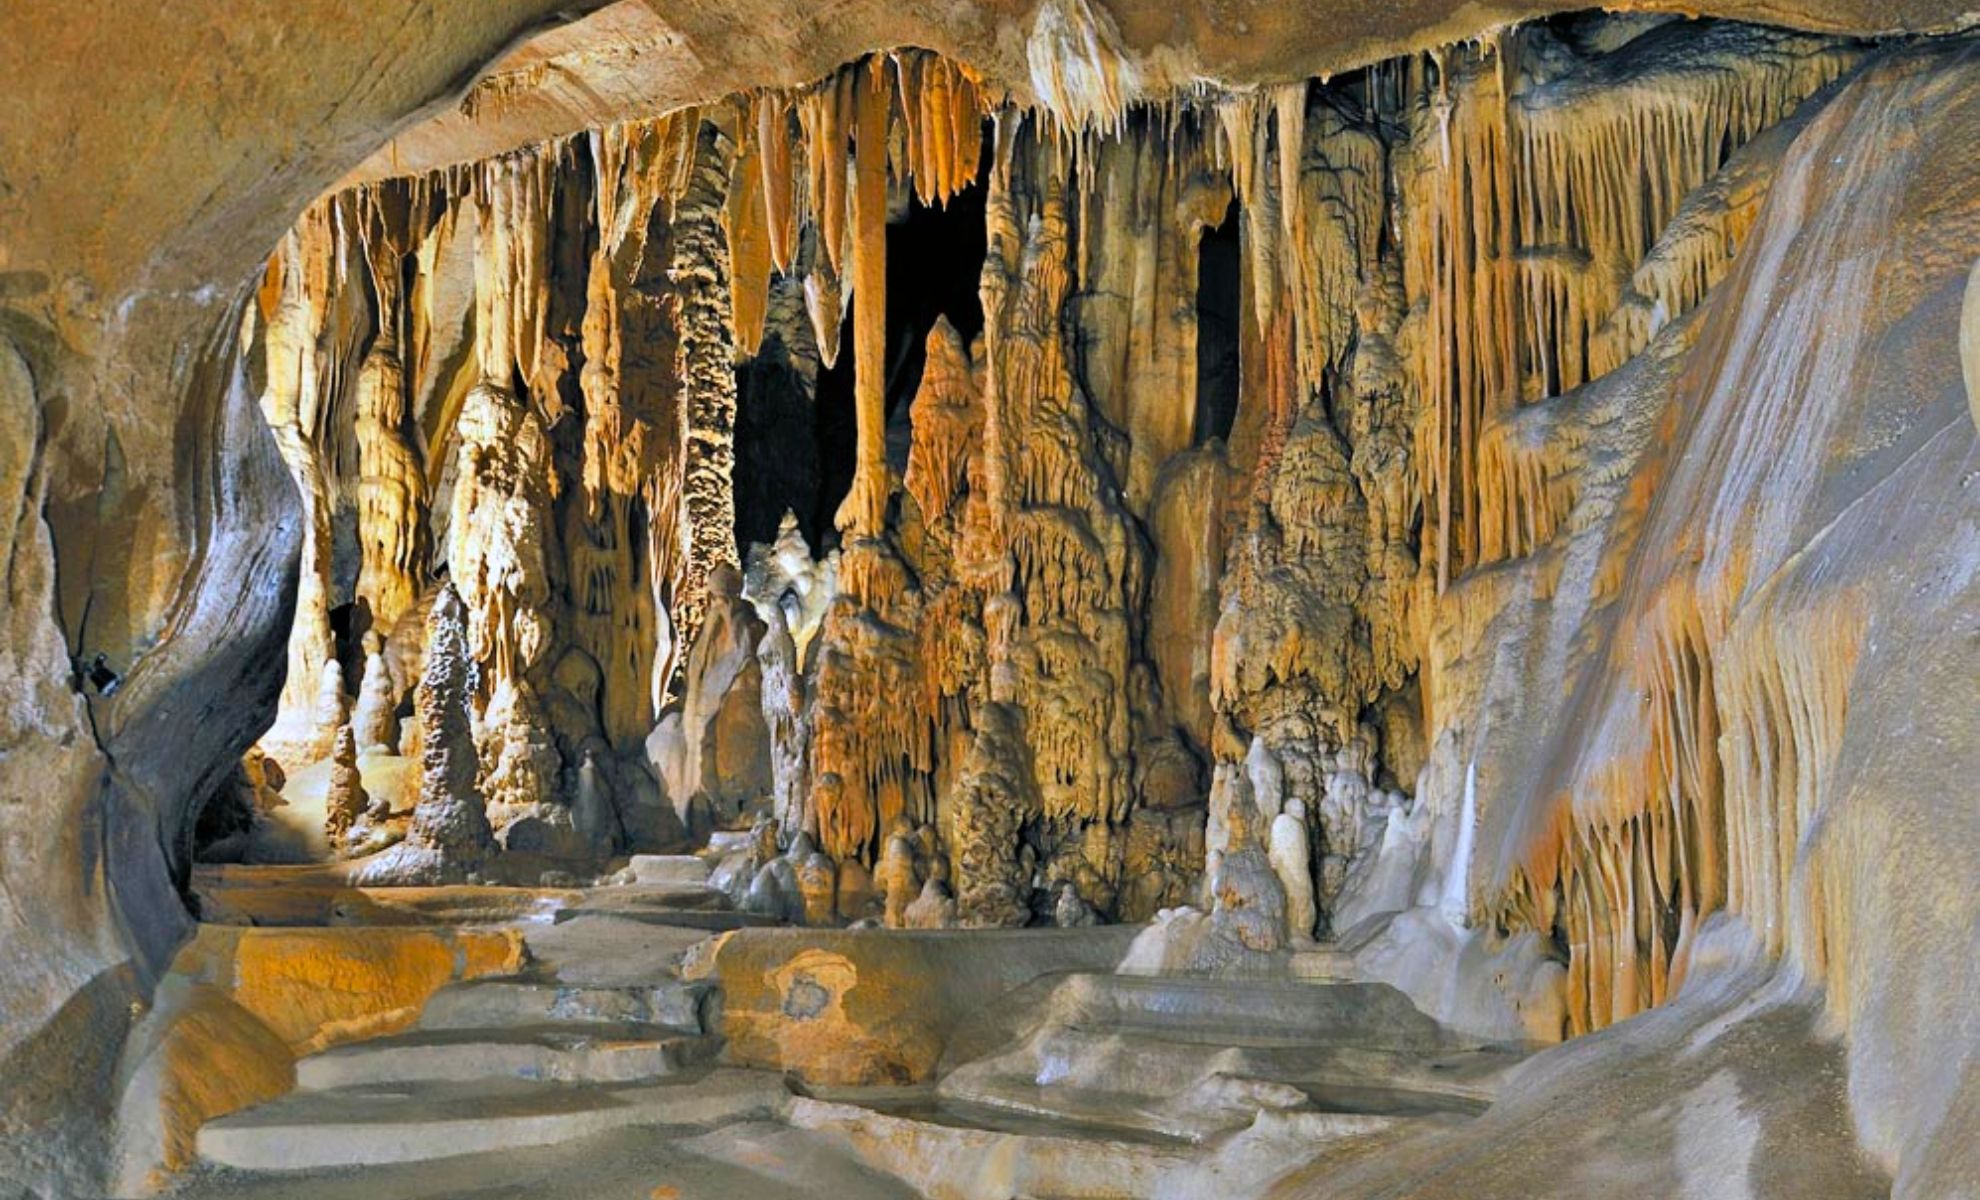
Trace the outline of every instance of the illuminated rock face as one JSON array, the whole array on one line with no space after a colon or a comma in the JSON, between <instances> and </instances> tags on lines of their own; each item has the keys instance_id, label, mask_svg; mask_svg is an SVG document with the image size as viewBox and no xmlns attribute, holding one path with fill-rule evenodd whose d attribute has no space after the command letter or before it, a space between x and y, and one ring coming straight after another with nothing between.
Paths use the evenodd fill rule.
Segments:
<instances>
[{"instance_id":1,"label":"illuminated rock face","mask_svg":"<svg viewBox=\"0 0 1980 1200\"><path fill-rule=\"evenodd\" d=\"M256 737L274 764L338 761L341 824L358 821L354 750L397 749L424 768L408 839L360 868L379 883L458 878L526 841L583 862L675 838L669 811L740 828L767 814L794 850L751 860L787 912L933 928L1140 920L1189 902L1228 963L1396 913L1368 951L1428 1008L1437 983L1402 943L1433 921L1454 962L1514 963L1465 979L1543 1038L1593 1032L1679 997L1708 919L1737 917L1763 953L1818 985L1848 1044L1858 1135L1907 1195L1943 1194L1973 1164L1937 1131L1973 1107L1975 1050L1943 1038L1960 1025L1976 834L1960 798L1974 769L1972 658L1972 338L1971 67L1943 50L1723 24L1593 17L1508 27L1472 43L1439 12L1375 42L1274 17L1237 39L1185 11L1047 3L1003 39L857 3L819 47L709 40L725 17L693 17L681 51L622 4L534 47L306 208L311 196L533 15L529 3L432 16L459 44L318 114L306 79L271 85L241 124L126 139L94 98L72 104L116 186L51 183L1 150L0 259L0 455L25 502L0 516L10 565L3 651L4 913L23 950L1 983L8 1063L98 1043L187 931L172 895L191 863L194 819ZM850 480L829 554L781 543L735 594L736 365L801 324L811 387L850 371ZM889 222L982 195L981 334L934 322L915 387L890 392ZM624 78L698 56L660 88L591 89L578 119L564 90L598 69L597 28L629 29ZM1869 33L1949 25L1931 5L1808 5L1810 27ZM1236 364L1236 409L1221 419L1193 391L1225 350ZM34 1138L39 1092L0 1114L8 1148ZM1231 297L1206 268L1222 230L1236 230ZM64 45L55 20L30 13L19 46ZM71 129L36 88L17 119ZM1230 298L1232 331L1211 337L1203 314ZM129 70L114 95L140 97L155 71ZM319 62L332 83L371 67ZM256 38L280 18L236 14Z\"/></svg>"},{"instance_id":2,"label":"illuminated rock face","mask_svg":"<svg viewBox=\"0 0 1980 1200\"><path fill-rule=\"evenodd\" d=\"M380 330L359 379L361 585L381 621L405 609L405 546L444 543L471 630L480 791L497 823L568 798L581 745L623 782L665 697L686 700L660 779L683 820L732 826L770 810L838 862L876 871L898 821L931 828L966 925L1044 921L1068 884L1080 902L1129 920L1215 893L1206 866L1224 847L1217 779L1242 762L1263 845L1296 870L1294 937L1322 932L1390 826L1427 807L1443 869L1453 856L1450 760L1480 715L1450 639L1473 636L1487 568L1548 552L1582 499L1585 445L1549 448L1551 403L1637 357L1729 268L1800 118L1768 133L1864 54L1856 43L1741 27L1591 21L1510 31L1481 46L1378 65L1341 84L1299 84L1129 112L1113 131L1077 133L1000 105L970 70L920 51L872 57L805 89L758 94L417 183L369 185L311 213L275 264L266 352L274 381L263 405L279 432L320 408L308 347L359 345L366 321ZM801 620L803 668L707 585L736 559L727 500L734 388L724 363L761 345L777 276L801 278L820 357L831 360L850 297L856 438L832 587L796 586L818 572L801 543L764 552L757 599ZM1717 862L1681 865L1669 831L1632 844L1660 899L1629 946L1584 884L1612 869L1516 878L1511 898L1483 895L1470 858L1456 908L1559 934L1570 962L1572 1028L1591 1029L1665 997L1687 927L1723 901ZM884 454L885 220L889 182L924 205L987 188L982 335L971 345L941 319L928 335L904 464ZM459 445L446 530L427 531L404 472L390 353L405 305L395 272L425 229L413 291L434 305L445 236L472 241L471 384L429 381L428 442ZM1238 409L1226 437L1180 397L1198 380L1198 242L1235 201L1239 236ZM305 570L283 727L321 741L338 657L312 615L325 601ZM328 220L343 211L369 231L371 303L347 302L328 264L355 254ZM1707 789L1719 749L1709 730L1670 733L1666 754ZM332 438L282 446L307 495L326 492ZM322 560L320 519L307 526L306 563Z\"/></svg>"},{"instance_id":3,"label":"illuminated rock face","mask_svg":"<svg viewBox=\"0 0 1980 1200\"><path fill-rule=\"evenodd\" d=\"M294 474L328 511L343 438L325 410L323 345L361 361L357 394L359 595L379 623L406 611L407 547L436 546L467 607L480 790L497 830L523 815L562 829L582 761L620 797L658 786L684 823L736 827L767 811L841 863L876 869L896 821L932 829L965 924L1046 921L1061 890L1118 919L1208 897L1206 867L1226 827L1212 780L1250 755L1273 779L1250 789L1265 834L1284 813L1279 861L1308 863L1314 919L1297 887L1300 934L1321 933L1391 823L1411 818L1426 756L1470 715L1458 686L1425 662L1469 573L1536 553L1559 533L1577 497L1571 463L1537 463L1523 440L1543 402L1628 361L1698 301L1748 234L1788 130L1743 150L1863 55L1856 43L1742 27L1591 19L1509 31L1484 45L1378 64L1336 84L1300 83L1128 109L1105 131L1020 113L967 67L924 51L872 56L805 88L760 92L422 179L368 184L315 207L268 270L268 411ZM816 564L793 527L750 566L756 611L781 608L796 661L708 585L733 567L734 361L754 355L800 291L821 364L833 364L851 302L852 466L833 558ZM972 343L937 317L905 415L905 455L887 456L889 203L944 206L968 187L985 191L982 330ZM321 757L333 732L338 660L359 656L327 635L329 517L310 522L289 689L270 748ZM1230 219L1236 227L1235 413L1220 419L1199 395L1204 238ZM403 479L410 424L424 435L433 503Z\"/></svg>"}]
</instances>

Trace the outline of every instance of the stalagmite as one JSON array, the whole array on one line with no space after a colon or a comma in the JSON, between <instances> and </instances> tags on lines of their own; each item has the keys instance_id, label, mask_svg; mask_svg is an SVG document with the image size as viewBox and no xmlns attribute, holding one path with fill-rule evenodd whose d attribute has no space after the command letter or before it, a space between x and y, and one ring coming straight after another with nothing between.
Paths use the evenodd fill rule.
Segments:
<instances>
[{"instance_id":1,"label":"stalagmite","mask_svg":"<svg viewBox=\"0 0 1980 1200\"><path fill-rule=\"evenodd\" d=\"M921 882L915 869L913 851L907 839L895 835L888 839L875 872L874 880L885 897L883 918L887 928L906 928L908 907L918 898Z\"/></svg>"},{"instance_id":2,"label":"stalagmite","mask_svg":"<svg viewBox=\"0 0 1980 1200\"><path fill-rule=\"evenodd\" d=\"M832 860L821 852L812 849L800 859L797 869L797 881L804 912L803 923L812 927L828 926L834 923L837 915L837 879Z\"/></svg>"},{"instance_id":3,"label":"stalagmite","mask_svg":"<svg viewBox=\"0 0 1980 1200\"><path fill-rule=\"evenodd\" d=\"M571 814L574 829L592 855L601 857L610 852L618 840L618 821L606 778L599 763L596 748L587 747L580 765Z\"/></svg>"},{"instance_id":4,"label":"stalagmite","mask_svg":"<svg viewBox=\"0 0 1980 1200\"><path fill-rule=\"evenodd\" d=\"M1030 917L1028 902L1032 874L1024 864L1018 836L1026 823L1037 815L1037 803L1029 781L1021 771L1023 751L1015 709L995 701L979 712L976 732L960 770L955 790L953 820L958 914L967 927L1022 926Z\"/></svg>"},{"instance_id":5,"label":"stalagmite","mask_svg":"<svg viewBox=\"0 0 1980 1200\"><path fill-rule=\"evenodd\" d=\"M1295 942L1311 941L1317 913L1311 864L1309 836L1303 805L1295 798L1269 823L1268 856L1286 894L1286 916L1289 933Z\"/></svg>"},{"instance_id":6,"label":"stalagmite","mask_svg":"<svg viewBox=\"0 0 1980 1200\"><path fill-rule=\"evenodd\" d=\"M317 730L315 743L334 743L339 731L347 724L350 714L350 701L343 684L341 664L333 657L322 665L319 676L320 682L313 708L313 714Z\"/></svg>"},{"instance_id":7,"label":"stalagmite","mask_svg":"<svg viewBox=\"0 0 1980 1200\"><path fill-rule=\"evenodd\" d=\"M395 752L399 743L400 732L397 712L402 693L393 679L384 655L384 640L375 629L364 635L364 673L352 722L359 749Z\"/></svg>"},{"instance_id":8,"label":"stalagmite","mask_svg":"<svg viewBox=\"0 0 1980 1200\"><path fill-rule=\"evenodd\" d=\"M1090 927L1100 923L1098 915L1093 908L1080 898L1077 890L1070 881L1059 883L1053 910L1053 923L1060 928L1077 928Z\"/></svg>"},{"instance_id":9,"label":"stalagmite","mask_svg":"<svg viewBox=\"0 0 1980 1200\"><path fill-rule=\"evenodd\" d=\"M766 624L772 623L772 610L780 614L799 663L809 663L809 650L837 590L837 551L815 559L793 512L785 511L774 543L752 545L745 566L744 592Z\"/></svg>"},{"instance_id":10,"label":"stalagmite","mask_svg":"<svg viewBox=\"0 0 1980 1200\"><path fill-rule=\"evenodd\" d=\"M1217 945L1216 960L1203 966L1253 962L1257 956L1277 951L1287 943L1288 920L1286 895L1261 841L1259 820L1248 795L1231 807L1227 844L1217 858L1209 880L1211 903L1211 929Z\"/></svg>"},{"instance_id":11,"label":"stalagmite","mask_svg":"<svg viewBox=\"0 0 1980 1200\"><path fill-rule=\"evenodd\" d=\"M732 829L775 812L775 758L778 748L767 720L763 665L758 649L769 633L753 607L741 598L741 577L734 567L724 565L709 578L709 606L684 670L686 702L680 711L682 759L676 777L683 791L671 797L677 806L692 805L717 828Z\"/></svg>"},{"instance_id":12,"label":"stalagmite","mask_svg":"<svg viewBox=\"0 0 1980 1200\"><path fill-rule=\"evenodd\" d=\"M334 850L341 849L347 834L370 805L358 769L356 740L349 725L344 725L337 734L332 755L332 769L326 800L325 836Z\"/></svg>"},{"instance_id":13,"label":"stalagmite","mask_svg":"<svg viewBox=\"0 0 1980 1200\"><path fill-rule=\"evenodd\" d=\"M806 806L809 781L810 709L806 694L806 683L799 664L800 652L792 637L782 607L775 604L757 607L758 616L764 618L765 630L757 646L762 713L768 739L774 814L788 837L816 829L816 819Z\"/></svg>"},{"instance_id":14,"label":"stalagmite","mask_svg":"<svg viewBox=\"0 0 1980 1200\"><path fill-rule=\"evenodd\" d=\"M424 673L416 690L417 719L423 731L418 799L405 841L365 863L357 878L369 886L456 882L480 868L495 842L476 784L478 766L469 708L474 675L464 605L451 583L444 587L429 619Z\"/></svg>"},{"instance_id":15,"label":"stalagmite","mask_svg":"<svg viewBox=\"0 0 1980 1200\"><path fill-rule=\"evenodd\" d=\"M903 924L905 928L926 930L955 928L958 922L957 906L945 883L931 876L923 885L919 895L904 911Z\"/></svg>"}]
</instances>

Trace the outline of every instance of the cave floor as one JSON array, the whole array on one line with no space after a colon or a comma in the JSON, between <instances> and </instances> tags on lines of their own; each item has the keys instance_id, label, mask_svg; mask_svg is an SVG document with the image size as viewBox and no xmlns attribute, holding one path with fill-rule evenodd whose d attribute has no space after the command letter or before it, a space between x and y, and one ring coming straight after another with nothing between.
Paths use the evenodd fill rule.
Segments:
<instances>
[{"instance_id":1,"label":"cave floor","mask_svg":"<svg viewBox=\"0 0 1980 1200\"><path fill-rule=\"evenodd\" d=\"M203 1161L174 1181L172 1196L216 1198L526 1197L541 1198L839 1197L1584 1196L1593 1194L1853 1200L1889 1194L1889 1182L1856 1151L1847 1120L1840 1049L1818 1029L1807 1001L1740 971L1668 1008L1539 1055L1456 1036L1335 951L1310 952L1277 980L1113 974L1128 929L989 933L752 929L696 887L352 889L332 871L296 867L202 869L202 907L272 939L506 936L523 949L507 967L439 987L412 1026L302 1055L295 1092L209 1123L198 1136ZM951 1003L921 986L945 975L965 999L938 1066L918 1086L815 1086L763 1066L765 1022L777 1053L859 1055L860 1038L913 1042L912 1012ZM785 993L749 984L809 955L852 964L868 999L894 1006L893 1017L833 1005L821 1027ZM748 952L725 972L711 968L736 927ZM1039 976L1016 987L998 981L997 962L1018 962Z\"/></svg>"},{"instance_id":2,"label":"cave floor","mask_svg":"<svg viewBox=\"0 0 1980 1200\"><path fill-rule=\"evenodd\" d=\"M416 1023L300 1055L294 1092L206 1123L197 1137L202 1161L174 1183L180 1197L401 1197L1084 1196L1195 1195L1214 1181L1263 1183L1320 1142L1365 1150L1411 1132L1470 1121L1518 1054L1455 1043L1393 990L1341 977L1341 956L1310 951L1293 977L1235 982L1112 974L1135 931L1119 927L998 933L754 929L703 886L675 882L598 888L353 888L335 866L201 867L194 884L216 937L252 941L293 975L327 954L378 955L375 945L429 936L510 938L521 948L507 968L444 985L424 1000ZM775 962L814 954L856 962L870 1003L949 1012L947 1057L917 1085L808 1085L760 1065L765 1051L724 1037L768 1019L779 1036L813 1037L789 996L724 993L759 967L709 975L713 940L739 927ZM897 1018L861 1012L823 1038L918 1040ZM1277 1125L1252 1128L1260 1109L1290 1108ZM918 990L936 976L949 979L951 999Z\"/></svg>"}]
</instances>

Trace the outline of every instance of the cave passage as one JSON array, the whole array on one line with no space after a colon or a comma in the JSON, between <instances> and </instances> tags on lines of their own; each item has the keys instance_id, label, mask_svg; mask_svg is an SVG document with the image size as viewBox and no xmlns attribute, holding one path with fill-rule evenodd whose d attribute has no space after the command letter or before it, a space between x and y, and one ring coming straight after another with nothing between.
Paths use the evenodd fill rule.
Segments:
<instances>
[{"instance_id":1,"label":"cave passage","mask_svg":"<svg viewBox=\"0 0 1980 1200\"><path fill-rule=\"evenodd\" d=\"M821 412L828 373L821 369L815 386L796 362L781 330L768 329L758 355L737 367L734 486L737 552L746 555L749 545L774 540L784 512L794 512L809 545L818 546L821 533L831 528L831 511L821 500L821 470L828 456ZM843 385L848 448L851 416L850 325L842 338L844 380L831 380L834 387Z\"/></svg>"}]
</instances>

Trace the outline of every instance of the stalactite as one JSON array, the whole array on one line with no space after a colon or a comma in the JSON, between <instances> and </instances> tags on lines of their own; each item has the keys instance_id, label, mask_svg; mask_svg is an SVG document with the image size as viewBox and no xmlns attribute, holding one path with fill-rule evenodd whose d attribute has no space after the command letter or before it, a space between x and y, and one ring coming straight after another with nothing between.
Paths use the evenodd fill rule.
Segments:
<instances>
[{"instance_id":1,"label":"stalactite","mask_svg":"<svg viewBox=\"0 0 1980 1200\"><path fill-rule=\"evenodd\" d=\"M789 272L795 263L799 222L798 193L795 187L791 100L773 93L764 93L754 97L752 113L764 203L767 243L771 265L779 271Z\"/></svg>"},{"instance_id":2,"label":"stalactite","mask_svg":"<svg viewBox=\"0 0 1980 1200\"><path fill-rule=\"evenodd\" d=\"M767 314L772 259L770 223L762 170L757 161L766 151L755 141L753 125L739 121L741 134L734 157L723 223L727 239L727 262L731 301L731 339L738 362L754 357L761 343Z\"/></svg>"},{"instance_id":3,"label":"stalactite","mask_svg":"<svg viewBox=\"0 0 1980 1200\"><path fill-rule=\"evenodd\" d=\"M1674 25L1648 33L1674 50L1644 71L1537 27L1365 73L1131 107L1134 82L1101 14L1056 1L1042 17L1043 40L1079 48L1033 86L1048 111L1022 114L960 64L919 49L875 54L818 82L588 134L589 176L565 160L576 144L539 148L432 180L431 216L408 220L384 190L359 197L380 324L357 394L366 593L375 613L412 611L424 528L413 510L440 474L409 456L422 426L434 461L458 441L447 542L484 688L482 781L499 819L555 788L560 753L596 730L618 751L644 743L702 623L709 577L734 561L734 370L780 322L807 323L830 367L851 301L857 445L838 586L815 640L753 646L772 692L751 701L785 753L773 779L779 815L858 879L908 825L947 849L962 921L1024 924L1040 889L1128 918L1187 897L1241 793L1280 831L1281 863L1308 863L1321 920L1410 787L1427 741L1479 706L1452 660L1479 652L1507 595L1550 598L1590 496L1591 381L1633 359L1719 279L1752 226L1773 160L1741 150L1854 60L1855 48L1824 39ZM1692 931L1716 907L1778 912L1780 745L1834 737L1836 666L1776 644L1737 660L1710 602L1675 591L1640 615L1641 725L1548 794L1562 813L1482 900L1505 925L1557 933L1568 949L1571 1022L1588 1030L1661 1002L1683 980ZM929 334L902 478L886 460L887 214L890 197L941 205L987 177L982 338L969 346L946 319ZM1239 404L1226 445L1196 426L1198 244L1236 200L1240 234ZM392 350L408 376L434 375L432 292L395 292L407 256L428 272L443 238L397 229L457 222L478 234L474 362L460 381L392 382ZM302 234L273 280L311 300L268 321L272 412L308 437L306 387L338 369L315 354L340 258L328 224L319 265L301 267ZM550 277L595 230L580 324ZM1609 550L1593 586L1615 600L1626 554ZM576 343L582 429L563 424ZM414 412L423 385L454 415ZM589 179L596 213L566 222Z\"/></svg>"},{"instance_id":4,"label":"stalactite","mask_svg":"<svg viewBox=\"0 0 1980 1200\"><path fill-rule=\"evenodd\" d=\"M816 221L822 245L821 259L835 276L848 269L848 220L846 139L852 135L855 82L859 68L843 70L801 94L796 101L806 154L808 210Z\"/></svg>"},{"instance_id":5,"label":"stalactite","mask_svg":"<svg viewBox=\"0 0 1980 1200\"><path fill-rule=\"evenodd\" d=\"M812 262L805 276L803 287L806 310L811 323L822 366L829 370L836 365L841 337L840 332L848 295L843 289L837 274L824 259L816 247L820 236L807 228L806 239L813 244Z\"/></svg>"},{"instance_id":6,"label":"stalactite","mask_svg":"<svg viewBox=\"0 0 1980 1200\"><path fill-rule=\"evenodd\" d=\"M1571 964L1569 993L1572 1033L1587 1033L1664 1002L1684 980L1693 932L1708 914L1722 907L1745 917L1770 954L1782 954L1790 928L1807 936L1796 957L1820 974L1826 953L1820 920L1793 919L1795 851L1836 760L1836 743L1847 709L1847 685L1861 641L1861 622L1841 603L1795 621L1754 620L1724 634L1707 632L1691 598L1675 591L1644 634L1649 719L1638 737L1589 769L1572 801L1562 798L1563 822L1532 850L1500 899L1502 919L1517 926L1562 924ZM1800 885L1819 904L1819 877ZM1619 730L1599 734L1604 744L1615 745ZM1535 902L1559 894L1566 903Z\"/></svg>"},{"instance_id":7,"label":"stalactite","mask_svg":"<svg viewBox=\"0 0 1980 1200\"><path fill-rule=\"evenodd\" d=\"M1095 145L1090 184L1081 190L1079 262L1080 290L1074 306L1084 339L1080 373L1102 416L1126 433L1129 445L1125 487L1129 508L1145 518L1159 468L1196 438L1194 394L1197 380L1197 323L1198 243L1202 229L1220 224L1231 199L1229 184L1210 162L1210 147L1195 121L1165 137L1151 117L1130 122L1128 136Z\"/></svg>"},{"instance_id":8,"label":"stalactite","mask_svg":"<svg viewBox=\"0 0 1980 1200\"><path fill-rule=\"evenodd\" d=\"M1505 71L1500 63L1488 70L1466 51L1438 58L1438 88L1419 117L1411 143L1415 169L1403 168L1405 210L1410 214L1402 267L1410 302L1427 306L1417 337L1416 378L1429 419L1419 423L1415 453L1426 503L1426 543L1433 546L1439 593L1445 589L1454 572L1475 559L1479 513L1474 489L1476 433L1487 416L1511 410L1518 397L1512 355L1519 334L1512 276L1512 196Z\"/></svg>"},{"instance_id":9,"label":"stalactite","mask_svg":"<svg viewBox=\"0 0 1980 1200\"><path fill-rule=\"evenodd\" d=\"M1500 875L1483 880L1482 908L1504 928L1550 930L1567 949L1569 1032L1589 1032L1668 1000L1688 979L1699 929L1721 909L1743 919L1764 953L1789 959L1807 980L1835 986L1834 957L1848 953L1838 927L1835 864L1817 851L1820 816L1844 769L1840 744L1871 611L1852 585L1808 586L1808 570L1834 526L1788 535L1786 513L1820 472L1818 447L1851 385L1839 371L1857 336L1820 316L1826 295L1856 292L1872 268L1876 199L1854 192L1843 211L1808 212L1808 177L1838 161L1819 144L1783 161L1784 139L1765 136L1734 154L1717 178L1684 197L1657 196L1672 218L1636 268L1644 290L1687 306L1723 274L1716 327L1702 333L1688 320L1663 329L1627 367L1487 430L1493 454L1480 481L1504 517L1497 550L1534 557L1502 572L1538 592L1564 575L1576 590L1553 603L1588 606L1575 636L1596 646L1584 690L1570 695L1581 726L1545 763L1538 790L1500 819L1511 830ZM1787 96L1853 57L1854 48L1755 33L1743 101L1718 98L1726 113L1780 113ZM1727 255L1749 234L1762 190L1787 188L1762 239L1727 271ZM1636 463L1601 411L1621 396L1638 404ZM1464 638L1482 637L1507 595L1477 597ZM1713 126L1710 162L1753 131L1734 122ZM1688 110L1676 108L1668 137L1695 137ZM1621 347L1656 332L1630 323L1614 327ZM1797 272L1820 272L1820 284L1781 285ZM1721 59L1727 43L1705 41Z\"/></svg>"},{"instance_id":10,"label":"stalactite","mask_svg":"<svg viewBox=\"0 0 1980 1200\"><path fill-rule=\"evenodd\" d=\"M1120 48L1118 35L1104 7L1098 12L1085 0L1049 0L1038 8L1026 46L1031 85L1044 110L1072 129L1117 129L1140 88L1138 73Z\"/></svg>"},{"instance_id":11,"label":"stalactite","mask_svg":"<svg viewBox=\"0 0 1980 1200\"><path fill-rule=\"evenodd\" d=\"M1524 317L1518 367L1526 392L1557 396L1592 377L1588 343L1620 299L1615 288L1646 256L1685 198L1719 171L1733 152L1788 116L1801 101L1837 77L1859 56L1855 48L1828 40L1783 32L1757 35L1736 26L1722 25L1667 34L1682 37L1689 57L1710 67L1668 66L1653 44L1639 44L1632 55L1599 73L1575 74L1554 85L1531 88L1518 97L1513 123L1519 179L1510 199L1518 226L1520 304Z\"/></svg>"},{"instance_id":12,"label":"stalactite","mask_svg":"<svg viewBox=\"0 0 1980 1200\"><path fill-rule=\"evenodd\" d=\"M1480 527L1479 562L1486 563L1527 556L1552 541L1572 511L1578 498L1575 444L1554 434L1560 413L1545 406L1529 406L1486 425L1478 447L1477 493L1482 511L1489 516Z\"/></svg>"},{"instance_id":13,"label":"stalactite","mask_svg":"<svg viewBox=\"0 0 1980 1200\"><path fill-rule=\"evenodd\" d=\"M891 56L895 69L899 112L904 132L905 161L896 170L897 177L911 182L917 197L924 206L943 204L976 180L980 164L982 104L976 80L960 63L923 51L897 51Z\"/></svg>"},{"instance_id":14,"label":"stalactite","mask_svg":"<svg viewBox=\"0 0 1980 1200\"><path fill-rule=\"evenodd\" d=\"M1731 155L1857 61L1859 48L1829 39L1726 25L1674 25L1653 31L1622 56L1578 60L1543 31L1515 30L1495 38L1489 53L1460 50L1437 58L1437 85L1415 112L1408 160L1400 171L1405 213L1404 277L1412 308L1420 310L1414 370L1432 418L1419 424L1416 450L1441 592L1455 574L1505 548L1508 515L1490 510L1478 490L1480 443L1489 425L1521 403L1560 394L1627 360L1629 350L1604 347L1604 327L1625 299L1623 288L1689 196L1723 167ZM1652 320L1667 321L1702 295L1702 277L1723 266L1723 256L1672 248L1700 265L1677 272L1652 266L1648 311L1632 319L1638 331L1607 335L1639 350Z\"/></svg>"},{"instance_id":15,"label":"stalactite","mask_svg":"<svg viewBox=\"0 0 1980 1200\"><path fill-rule=\"evenodd\" d=\"M560 364L549 348L546 327L549 303L549 226L556 154L554 150L526 152L481 165L474 190L484 209L476 267L476 358L483 382L506 390L516 378L552 421L561 410L554 378Z\"/></svg>"},{"instance_id":16,"label":"stalactite","mask_svg":"<svg viewBox=\"0 0 1980 1200\"><path fill-rule=\"evenodd\" d=\"M1607 374L1636 357L1663 328L1697 306L1728 269L1754 223L1781 155L1804 124L1805 107L1733 152L1724 168L1684 196L1674 216L1637 266L1609 314L1589 337L1588 374L1592 379Z\"/></svg>"}]
</instances>

